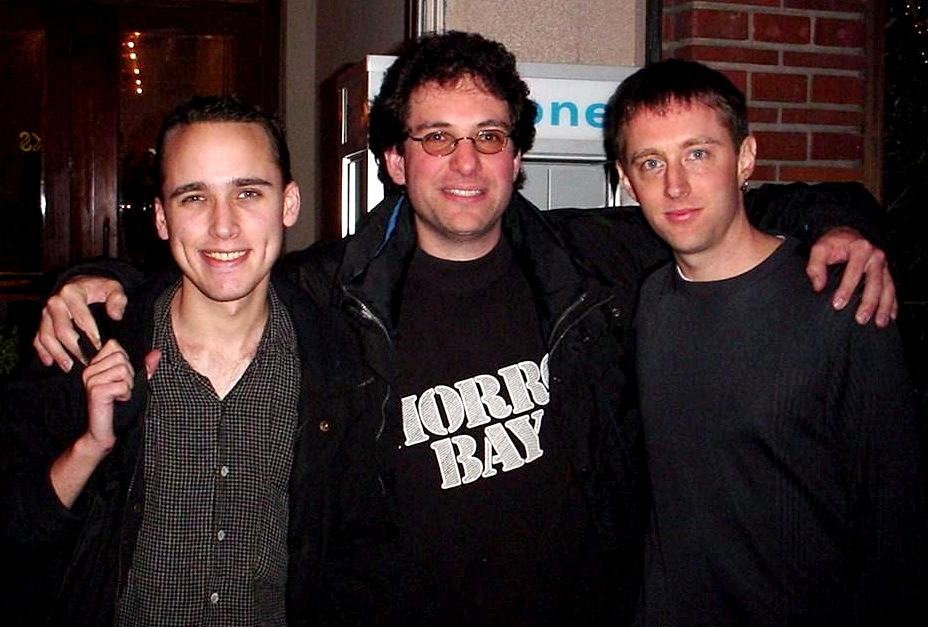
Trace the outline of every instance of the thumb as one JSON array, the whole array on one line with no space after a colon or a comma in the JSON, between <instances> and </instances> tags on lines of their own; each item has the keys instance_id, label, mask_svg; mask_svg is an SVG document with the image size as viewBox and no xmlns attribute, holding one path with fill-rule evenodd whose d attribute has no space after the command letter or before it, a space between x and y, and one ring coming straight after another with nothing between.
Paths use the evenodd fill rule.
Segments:
<instances>
[{"instance_id":1,"label":"thumb","mask_svg":"<svg viewBox=\"0 0 928 627\"><path fill-rule=\"evenodd\" d=\"M161 355L161 351L156 349L147 353L144 359L147 378L150 379L155 372L160 361Z\"/></svg>"}]
</instances>

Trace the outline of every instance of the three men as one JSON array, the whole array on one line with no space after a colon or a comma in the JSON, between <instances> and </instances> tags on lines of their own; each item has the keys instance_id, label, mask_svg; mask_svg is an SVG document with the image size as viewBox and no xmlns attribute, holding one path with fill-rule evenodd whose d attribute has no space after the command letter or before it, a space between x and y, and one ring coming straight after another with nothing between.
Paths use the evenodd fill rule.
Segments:
<instances>
[{"instance_id":1,"label":"three men","mask_svg":"<svg viewBox=\"0 0 928 627\"><path fill-rule=\"evenodd\" d=\"M286 260L280 271L335 314L346 332L341 359L360 362L359 374L317 401L326 417L300 435L309 444L295 454L293 477L303 488L292 492L290 558L315 564L291 573L291 624L622 624L631 615L639 589L646 498L640 429L634 413L632 357L626 342L641 278L668 254L631 210L540 212L516 192L522 158L534 139L534 108L510 52L478 35L454 32L423 37L402 53L387 73L370 113L370 143L392 194L366 218L355 237L315 246ZM82 279L49 304L59 322L46 324L37 344L46 362L69 360L51 331L57 323L64 342L73 349L70 311L81 328L86 327L80 305L86 297L121 304L111 285ZM876 311L882 270L876 262L866 317ZM795 219L801 231L821 232L825 226ZM788 221L797 217L788 211L769 218Z\"/></svg>"},{"instance_id":2,"label":"three men","mask_svg":"<svg viewBox=\"0 0 928 627\"><path fill-rule=\"evenodd\" d=\"M857 325L849 314L832 312L828 297L838 283L833 275L824 294L809 291L804 271L806 259L798 240L755 229L746 218L741 191L753 172L757 145L748 128L745 98L722 73L695 62L668 60L644 68L624 81L612 99L613 120L609 128L622 183L638 202L653 229L673 250L674 262L653 273L644 283L635 322L640 403L654 503L648 537L641 623L645 625L832 625L921 624L925 621L919 568L924 527L919 500L919 440L914 400L897 331Z\"/></svg>"}]
</instances>

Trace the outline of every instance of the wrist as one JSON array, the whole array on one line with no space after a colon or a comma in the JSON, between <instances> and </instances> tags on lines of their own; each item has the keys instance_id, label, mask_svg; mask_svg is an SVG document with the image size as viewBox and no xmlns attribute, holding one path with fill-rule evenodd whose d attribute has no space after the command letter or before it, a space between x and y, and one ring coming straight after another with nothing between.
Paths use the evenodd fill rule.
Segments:
<instances>
[{"instance_id":1,"label":"wrist","mask_svg":"<svg viewBox=\"0 0 928 627\"><path fill-rule=\"evenodd\" d=\"M75 442L72 448L72 454L78 458L87 461L94 461L98 462L105 458L114 448L116 441L115 437L99 438L90 432L86 432L79 438Z\"/></svg>"}]
</instances>

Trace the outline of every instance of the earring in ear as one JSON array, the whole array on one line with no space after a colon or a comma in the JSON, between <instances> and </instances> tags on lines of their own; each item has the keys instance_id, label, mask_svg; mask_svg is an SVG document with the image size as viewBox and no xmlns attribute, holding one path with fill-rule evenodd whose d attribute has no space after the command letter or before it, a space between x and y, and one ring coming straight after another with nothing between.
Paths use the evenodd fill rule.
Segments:
<instances>
[{"instance_id":1,"label":"earring in ear","mask_svg":"<svg viewBox=\"0 0 928 627\"><path fill-rule=\"evenodd\" d=\"M740 188L741 192L744 193L748 190L749 185L748 180L744 180L741 185Z\"/></svg>"}]
</instances>

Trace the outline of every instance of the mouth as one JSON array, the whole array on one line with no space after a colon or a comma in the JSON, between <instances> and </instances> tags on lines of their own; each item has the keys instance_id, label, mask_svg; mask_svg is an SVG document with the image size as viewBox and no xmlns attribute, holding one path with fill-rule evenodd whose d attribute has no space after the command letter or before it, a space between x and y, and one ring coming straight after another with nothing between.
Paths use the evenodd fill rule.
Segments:
<instances>
[{"instance_id":1,"label":"mouth","mask_svg":"<svg viewBox=\"0 0 928 627\"><path fill-rule=\"evenodd\" d=\"M240 251L203 251L203 255L210 259L221 262L232 262L246 255L247 251L242 250Z\"/></svg>"},{"instance_id":2,"label":"mouth","mask_svg":"<svg viewBox=\"0 0 928 627\"><path fill-rule=\"evenodd\" d=\"M483 195L484 191L480 189L449 188L443 188L443 192L448 195L463 198L475 198Z\"/></svg>"},{"instance_id":3,"label":"mouth","mask_svg":"<svg viewBox=\"0 0 928 627\"><path fill-rule=\"evenodd\" d=\"M664 215L667 220L671 222L684 222L694 218L694 216L701 210L697 208L689 208L687 209L679 209L665 212Z\"/></svg>"}]
</instances>

